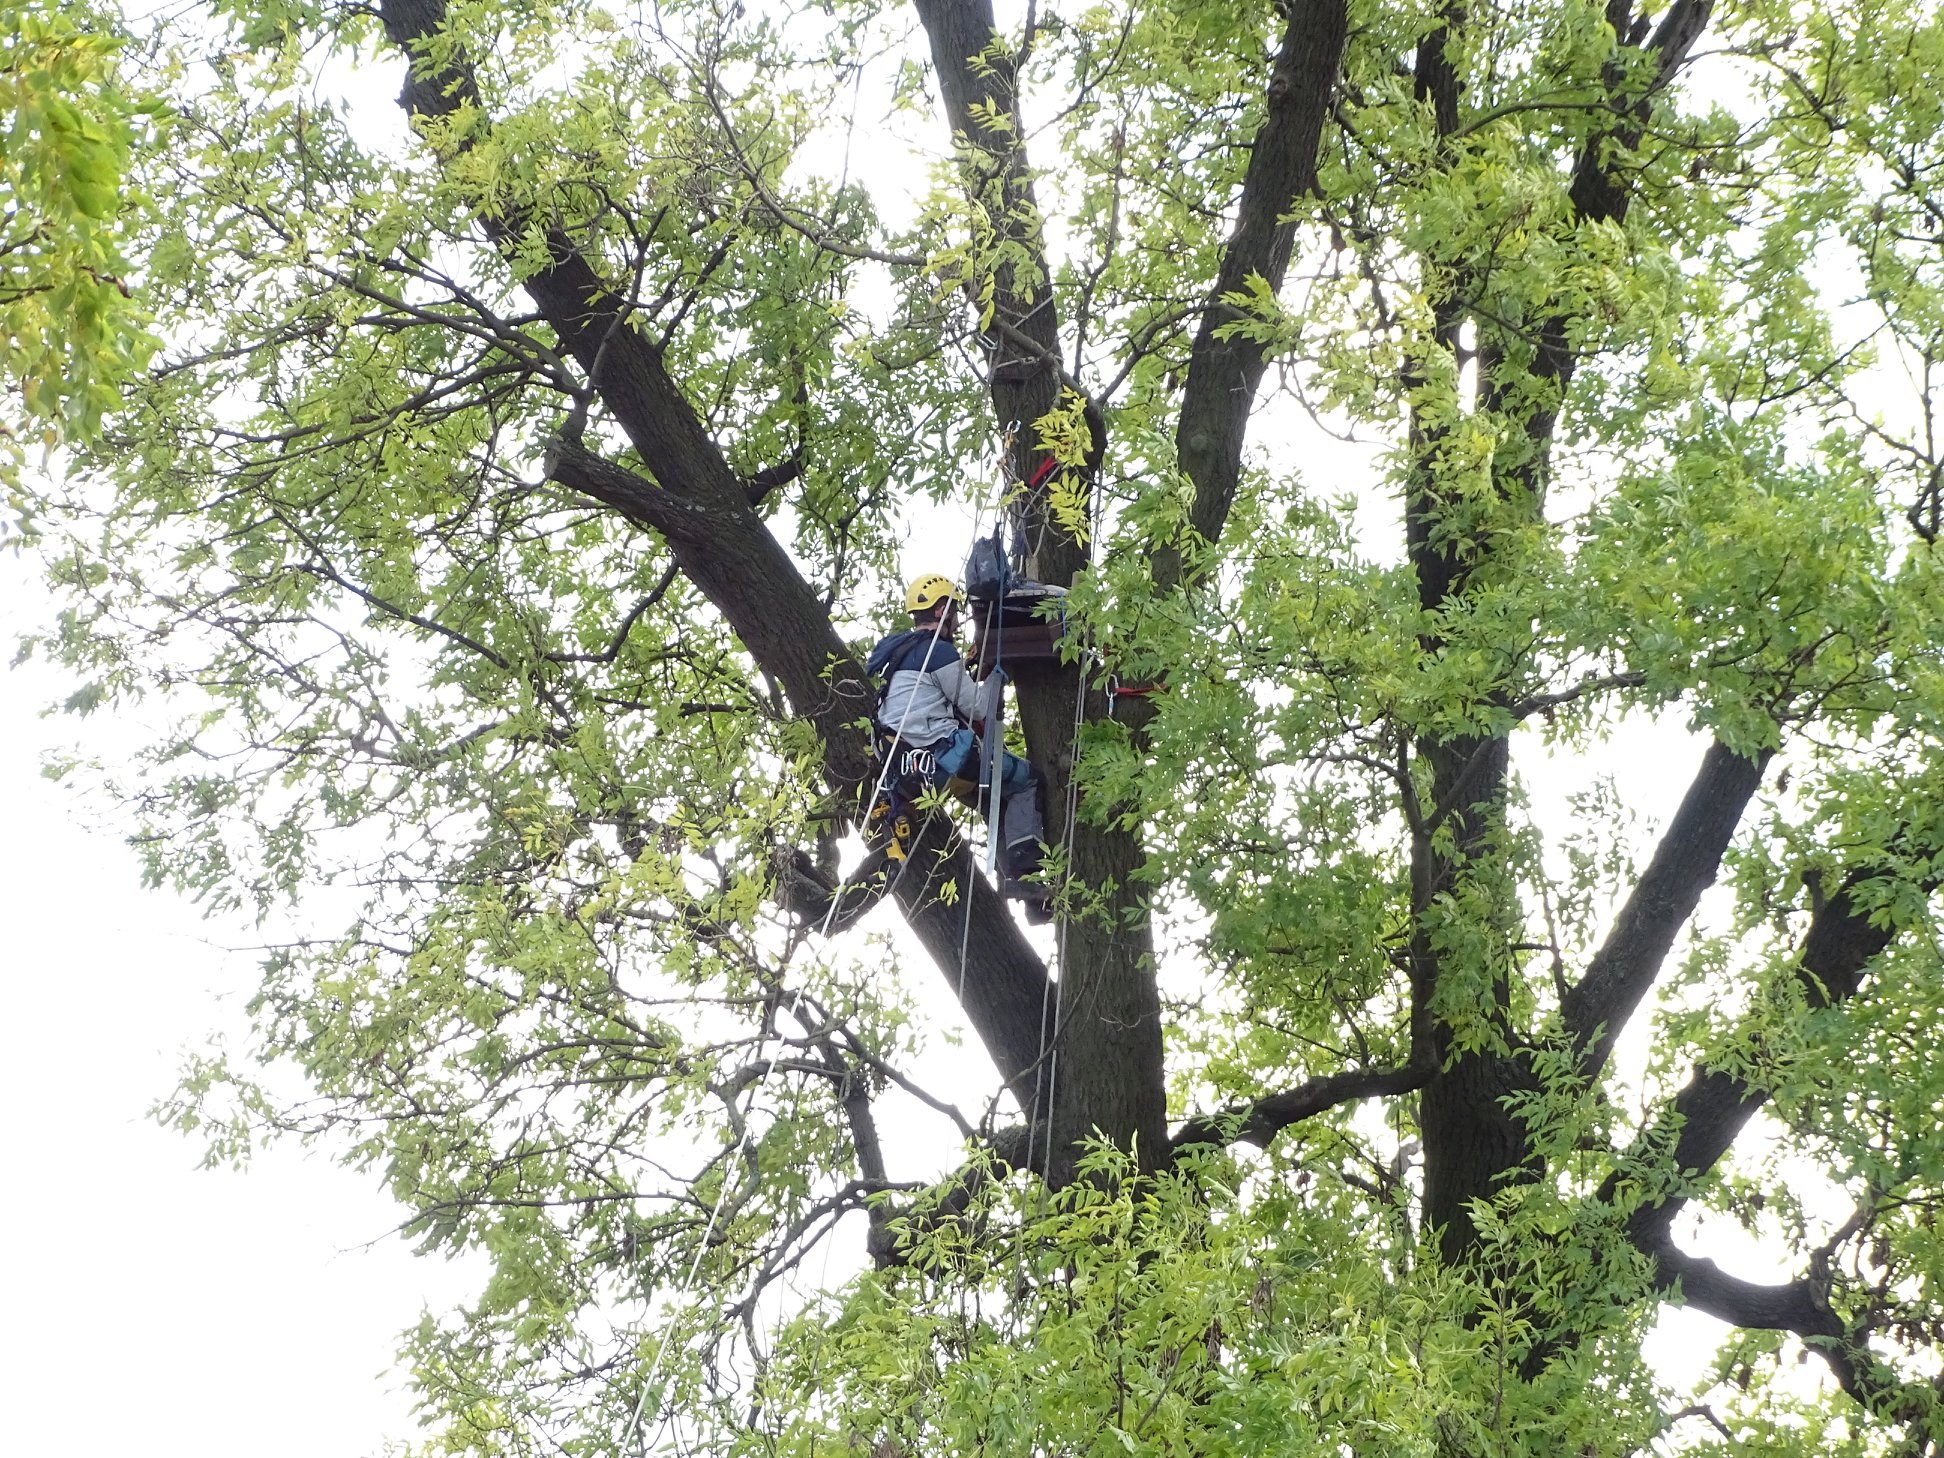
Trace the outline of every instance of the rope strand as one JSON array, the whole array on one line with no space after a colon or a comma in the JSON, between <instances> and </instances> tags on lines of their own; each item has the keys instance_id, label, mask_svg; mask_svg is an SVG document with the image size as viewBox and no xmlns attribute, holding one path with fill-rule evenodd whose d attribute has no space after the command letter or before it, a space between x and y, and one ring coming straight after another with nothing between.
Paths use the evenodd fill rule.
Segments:
<instances>
[{"instance_id":1,"label":"rope strand","mask_svg":"<svg viewBox=\"0 0 1944 1458\"><path fill-rule=\"evenodd\" d=\"M1055 976L1048 979L1042 1002L1040 1029L1044 1100L1036 1090L1034 1104L1044 1103L1047 1128L1043 1183L1050 1175L1056 1106L1061 980L1064 970L1069 917L1062 916L1055 944ZM647 1368L621 1444L624 1449L640 1434L642 1458L647 1458L647 1439L641 1427L647 1398L666 1358L680 1314L665 1329ZM994 711L985 728L993 740L988 847L989 866L997 867L1003 745L1003 713ZM697 1247L675 1294L677 1305L691 1293L726 1203L730 1185L726 1180L712 1207ZM893 735L893 748L880 767L860 824L867 830L887 785L896 744L900 741L914 701L908 697ZM966 887L957 983L958 1000L963 1007L972 908L977 882L975 877ZM1011 470L1011 444L1018 427L1016 420L1001 432L998 455L1000 510L1015 478ZM1069 767L1075 762L1084 709L1086 677L1082 667L1077 686L1074 727L1069 748ZM1065 827L1070 845L1077 806L1077 782L1069 768ZM842 898L841 886L830 897L819 931L819 943L825 942ZM751 1086L751 1101L778 1065L782 1050L779 1045ZM807 991L808 978L795 991L787 1015L795 1018ZM1038 1120L1030 1117L1026 1168L1031 1171ZM988 502L982 500L975 514L972 536L976 540L982 527ZM1035 475L1031 486L1037 487L1053 466L1050 456ZM942 612L932 632L931 645L937 644L946 618ZM758 1046L766 1045L774 1034L781 1043L780 1018L773 1033L766 1030ZM1061 893L1070 888L1073 872L1069 856ZM747 1132L738 1145L747 1149L755 1135ZM995 624L989 617L986 633L993 633ZM1049 999L1051 1004L1052 1034L1049 1038ZM1003 682L999 702L1003 705Z\"/></svg>"},{"instance_id":2,"label":"rope strand","mask_svg":"<svg viewBox=\"0 0 1944 1458\"><path fill-rule=\"evenodd\" d=\"M672 1340L676 1323L672 1322L664 1332L648 1368L622 1441L622 1448L631 1443L639 1432L645 1403ZM725 1180L714 1204L694 1256L675 1296L678 1302L689 1294L729 1193L729 1183ZM860 824L867 827L886 786L895 750L885 755ZM827 936L842 898L841 886L832 892L819 932L820 944ZM752 1100L775 1068L782 1051L779 1047L750 1087ZM901 739L915 696L907 699L894 734L894 744ZM805 994L807 980L797 988L788 1015L794 1018ZM947 614L941 613L935 624L927 651L939 641ZM984 515L983 502L975 519L975 532ZM960 972L961 987L964 973L964 949L962 945ZM642 1434L642 1458L647 1458L646 1434ZM754 1136L746 1133L740 1145L746 1147ZM770 1034L765 1033L758 1048L769 1042Z\"/></svg>"}]
</instances>

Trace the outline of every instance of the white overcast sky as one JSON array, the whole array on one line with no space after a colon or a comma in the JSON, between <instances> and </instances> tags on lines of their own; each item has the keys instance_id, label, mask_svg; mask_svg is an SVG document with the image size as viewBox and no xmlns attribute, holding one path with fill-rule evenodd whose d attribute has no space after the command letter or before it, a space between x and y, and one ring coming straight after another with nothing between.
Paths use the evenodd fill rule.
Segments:
<instances>
[{"instance_id":1,"label":"white overcast sky","mask_svg":"<svg viewBox=\"0 0 1944 1458\"><path fill-rule=\"evenodd\" d=\"M223 950L247 942L248 928L209 923L175 897L141 890L134 856L111 831L84 828L102 814L38 773L43 750L74 742L76 724L37 716L63 689L54 673L32 668L0 673L0 908L4 908L5 1017L0 1022L0 1101L8 1127L0 1232L10 1263L9 1319L0 1325L0 1388L10 1396L1 1449L14 1454L194 1454L201 1458L363 1458L416 1431L400 1383L386 1377L397 1334L428 1302L441 1309L464 1298L467 1273L442 1261L417 1259L388 1232L399 1217L373 1182L290 1145L264 1152L246 1174L198 1170L199 1147L147 1119L146 1109L169 1092L182 1051L221 1026L235 1026L255 973L251 957ZM7 640L48 602L24 560L0 553L0 638Z\"/></svg>"}]
</instances>

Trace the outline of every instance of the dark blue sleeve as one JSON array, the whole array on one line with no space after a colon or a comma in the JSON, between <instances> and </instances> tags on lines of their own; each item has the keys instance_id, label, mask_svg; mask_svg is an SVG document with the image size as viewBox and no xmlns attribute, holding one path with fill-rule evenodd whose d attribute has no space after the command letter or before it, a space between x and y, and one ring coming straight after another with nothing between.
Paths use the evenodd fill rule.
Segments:
<instances>
[{"instance_id":1,"label":"dark blue sleeve","mask_svg":"<svg viewBox=\"0 0 1944 1458\"><path fill-rule=\"evenodd\" d=\"M962 661L957 648L949 641L937 636L929 629L913 629L890 637L878 644L867 661L867 672L876 678L887 679L894 673L910 671L923 672L947 668Z\"/></svg>"},{"instance_id":2,"label":"dark blue sleeve","mask_svg":"<svg viewBox=\"0 0 1944 1458\"><path fill-rule=\"evenodd\" d=\"M900 670L906 669L923 672L940 670L962 663L962 657L955 645L941 638L928 640L907 656L906 661L899 665Z\"/></svg>"}]
</instances>

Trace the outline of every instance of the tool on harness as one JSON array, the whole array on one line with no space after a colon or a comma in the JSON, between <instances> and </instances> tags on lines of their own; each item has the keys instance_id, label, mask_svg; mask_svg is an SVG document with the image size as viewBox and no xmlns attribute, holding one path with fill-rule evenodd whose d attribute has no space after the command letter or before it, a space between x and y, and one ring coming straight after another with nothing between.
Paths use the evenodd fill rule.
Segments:
<instances>
[{"instance_id":1,"label":"tool on harness","mask_svg":"<svg viewBox=\"0 0 1944 1458\"><path fill-rule=\"evenodd\" d=\"M895 734L880 727L875 746L880 765L886 767L881 787L862 830L867 846L884 848L888 860L900 864L907 859L923 817L919 812L919 801L937 781L937 758L933 748L903 746Z\"/></svg>"},{"instance_id":2,"label":"tool on harness","mask_svg":"<svg viewBox=\"0 0 1944 1458\"><path fill-rule=\"evenodd\" d=\"M874 849L882 847L889 862L901 864L908 859L916 831L906 807L889 794L881 794L876 800L864 828L864 837L867 845Z\"/></svg>"},{"instance_id":3,"label":"tool on harness","mask_svg":"<svg viewBox=\"0 0 1944 1458\"><path fill-rule=\"evenodd\" d=\"M893 674L928 661L939 639L936 630L916 629L892 636L879 644L866 661L866 670L879 684L872 716L876 728L874 747L879 765L884 767L880 788L868 812L863 829L867 845L884 848L888 860L898 864L906 861L922 817L916 813L919 798L929 786L937 765L932 748L906 746L900 754L901 739L895 729L882 722L884 704ZM906 602L924 599L918 611L959 595L956 588L946 579L934 573L913 583Z\"/></svg>"}]
</instances>

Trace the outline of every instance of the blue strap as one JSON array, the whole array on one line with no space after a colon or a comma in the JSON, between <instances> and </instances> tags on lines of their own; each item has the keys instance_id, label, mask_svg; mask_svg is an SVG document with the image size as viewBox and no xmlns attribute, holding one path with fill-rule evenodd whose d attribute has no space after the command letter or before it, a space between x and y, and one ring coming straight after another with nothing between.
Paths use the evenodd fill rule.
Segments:
<instances>
[{"instance_id":1,"label":"blue strap","mask_svg":"<svg viewBox=\"0 0 1944 1458\"><path fill-rule=\"evenodd\" d=\"M867 659L866 669L873 677L886 681L896 673L910 671L921 672L948 667L961 660L957 649L930 628L907 630L881 641Z\"/></svg>"}]
</instances>

